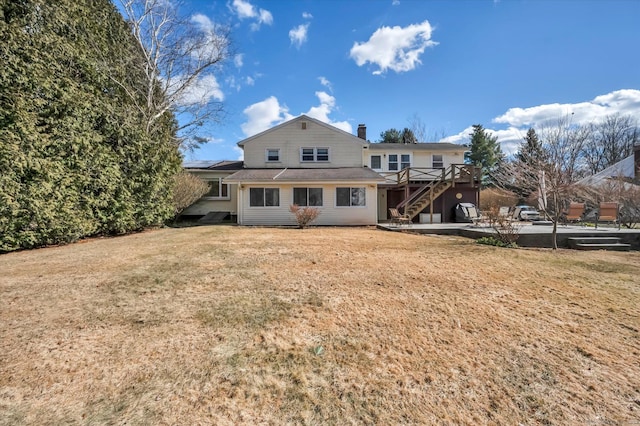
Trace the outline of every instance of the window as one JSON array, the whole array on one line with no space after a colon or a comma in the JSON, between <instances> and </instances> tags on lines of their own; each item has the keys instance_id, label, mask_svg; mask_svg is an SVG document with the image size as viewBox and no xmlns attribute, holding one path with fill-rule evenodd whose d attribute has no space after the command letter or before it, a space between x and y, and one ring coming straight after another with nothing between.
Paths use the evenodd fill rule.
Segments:
<instances>
[{"instance_id":1,"label":"window","mask_svg":"<svg viewBox=\"0 0 640 426\"><path fill-rule=\"evenodd\" d=\"M301 148L301 162L329 162L329 148Z\"/></svg>"},{"instance_id":2,"label":"window","mask_svg":"<svg viewBox=\"0 0 640 426\"><path fill-rule=\"evenodd\" d=\"M279 149L267 149L266 152L266 161L269 162L280 162Z\"/></svg>"},{"instance_id":3,"label":"window","mask_svg":"<svg viewBox=\"0 0 640 426\"><path fill-rule=\"evenodd\" d=\"M398 169L398 155L396 154L389 154L388 165L388 169L391 171L397 171Z\"/></svg>"},{"instance_id":4,"label":"window","mask_svg":"<svg viewBox=\"0 0 640 426\"><path fill-rule=\"evenodd\" d=\"M229 199L228 190L228 185L223 183L222 183L222 178L213 178L206 181L210 188L204 196L205 197L212 198Z\"/></svg>"},{"instance_id":5,"label":"window","mask_svg":"<svg viewBox=\"0 0 640 426\"><path fill-rule=\"evenodd\" d=\"M381 156L379 155L375 155L371 156L371 168L379 170L382 169L381 162Z\"/></svg>"},{"instance_id":6,"label":"window","mask_svg":"<svg viewBox=\"0 0 640 426\"><path fill-rule=\"evenodd\" d=\"M322 188L293 188L293 201L295 205L302 206L313 206L315 207L323 205L323 193Z\"/></svg>"},{"instance_id":7,"label":"window","mask_svg":"<svg viewBox=\"0 0 640 426\"><path fill-rule=\"evenodd\" d=\"M350 188L336 188L336 206L341 207L347 207L366 206L366 188L362 187Z\"/></svg>"},{"instance_id":8,"label":"window","mask_svg":"<svg viewBox=\"0 0 640 426\"><path fill-rule=\"evenodd\" d=\"M432 167L435 168L444 168L443 157L443 155L441 154L433 154L432 157Z\"/></svg>"},{"instance_id":9,"label":"window","mask_svg":"<svg viewBox=\"0 0 640 426\"><path fill-rule=\"evenodd\" d=\"M329 152L328 148L316 148L316 161L329 161Z\"/></svg>"},{"instance_id":10,"label":"window","mask_svg":"<svg viewBox=\"0 0 640 426\"><path fill-rule=\"evenodd\" d=\"M279 188L250 188L250 207L264 207L279 206Z\"/></svg>"},{"instance_id":11,"label":"window","mask_svg":"<svg viewBox=\"0 0 640 426\"><path fill-rule=\"evenodd\" d=\"M411 167L411 162L410 155L408 154L402 154L401 157L401 167L399 168L404 169L410 167Z\"/></svg>"}]
</instances>

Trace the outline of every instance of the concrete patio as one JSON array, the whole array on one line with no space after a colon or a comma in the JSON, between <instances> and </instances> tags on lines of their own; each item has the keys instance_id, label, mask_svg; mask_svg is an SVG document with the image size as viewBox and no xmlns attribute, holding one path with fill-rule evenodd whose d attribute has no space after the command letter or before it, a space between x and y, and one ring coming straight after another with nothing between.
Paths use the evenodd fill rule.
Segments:
<instances>
[{"instance_id":1,"label":"concrete patio","mask_svg":"<svg viewBox=\"0 0 640 426\"><path fill-rule=\"evenodd\" d=\"M387 223L380 223L377 228L394 232L409 232L419 234L456 235L476 239L495 234L495 230L486 224L452 223L398 225ZM597 230L593 227L577 225L557 225L557 247L568 248L568 239L578 237L618 237L622 243L630 244L632 250L640 250L640 229L618 229L609 225L600 225ZM530 222L521 222L517 244L522 247L552 248L552 232L553 226L549 224L534 224Z\"/></svg>"}]
</instances>

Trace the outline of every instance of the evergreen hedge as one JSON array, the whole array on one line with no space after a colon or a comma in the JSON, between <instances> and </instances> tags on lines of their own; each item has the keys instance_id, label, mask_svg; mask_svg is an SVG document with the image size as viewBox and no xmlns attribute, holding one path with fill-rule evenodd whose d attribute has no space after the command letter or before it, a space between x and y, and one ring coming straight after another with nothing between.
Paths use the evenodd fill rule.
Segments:
<instances>
[{"instance_id":1,"label":"evergreen hedge","mask_svg":"<svg viewBox=\"0 0 640 426\"><path fill-rule=\"evenodd\" d=\"M145 128L142 112L136 105L146 105L146 100L133 98L127 94L137 92L130 89L144 82L142 53L134 41L127 24L109 0L0 0L0 154L0 252L73 241L86 236L123 233L161 224L173 215L172 192L173 177L180 169L181 158L175 140L175 119L170 113L150 133Z\"/></svg>"}]
</instances>

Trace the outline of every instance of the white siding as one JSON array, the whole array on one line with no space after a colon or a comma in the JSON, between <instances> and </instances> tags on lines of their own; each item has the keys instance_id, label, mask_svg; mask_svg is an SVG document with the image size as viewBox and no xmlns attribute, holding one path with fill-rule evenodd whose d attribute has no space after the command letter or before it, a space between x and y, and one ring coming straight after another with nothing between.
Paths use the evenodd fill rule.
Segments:
<instances>
[{"instance_id":1,"label":"white siding","mask_svg":"<svg viewBox=\"0 0 640 426\"><path fill-rule=\"evenodd\" d=\"M312 121L306 121L306 129L302 129L301 121L295 121L248 141L244 145L244 162L246 168L324 168L347 167L362 167L363 146L354 136L322 126ZM312 147L329 148L329 162L300 162L300 151L302 147ZM280 149L280 162L266 162L266 149Z\"/></svg>"},{"instance_id":2,"label":"white siding","mask_svg":"<svg viewBox=\"0 0 640 426\"><path fill-rule=\"evenodd\" d=\"M382 169L377 171L388 172L389 170L389 154L396 154L398 157L398 169L400 169L401 157L402 154L411 154L411 166L419 168L432 168L432 154L441 154L443 157L444 168L448 168L452 164L464 164L464 152L465 148L461 147L460 151L453 152L451 151L435 151L417 150L413 151L407 150L395 150L391 149L387 150L367 150L365 163L369 168L371 164L371 156L379 155L381 158Z\"/></svg>"},{"instance_id":3,"label":"white siding","mask_svg":"<svg viewBox=\"0 0 640 426\"><path fill-rule=\"evenodd\" d=\"M377 192L376 185L372 183L334 184L326 184L316 185L305 183L300 184L270 185L254 184L250 185L244 184L238 191L238 195L242 202L242 206L238 214L238 223L242 225L296 225L293 215L288 209L293 202L293 187L323 187L323 206L318 208L321 214L311 225L375 225L377 221ZM336 207L336 187L366 187L366 207ZM266 188L280 188L280 207L249 207L249 191L251 187Z\"/></svg>"}]
</instances>

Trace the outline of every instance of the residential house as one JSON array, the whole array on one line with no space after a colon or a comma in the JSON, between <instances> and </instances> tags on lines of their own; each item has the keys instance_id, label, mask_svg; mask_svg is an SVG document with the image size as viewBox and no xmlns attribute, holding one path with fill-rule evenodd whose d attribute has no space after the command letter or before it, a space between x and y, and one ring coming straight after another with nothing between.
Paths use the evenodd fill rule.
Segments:
<instances>
[{"instance_id":1,"label":"residential house","mask_svg":"<svg viewBox=\"0 0 640 426\"><path fill-rule=\"evenodd\" d=\"M188 163L184 166L190 171L212 182L212 192L187 210L188 214L222 211L236 215L238 225L295 225L295 219L288 209L292 204L317 207L321 212L314 225L371 225L387 220L388 208L398 207L417 221L435 222L452 220L453 208L459 202L478 202L478 169L464 164L464 146L443 143L399 144L375 144L366 141L366 126L360 125L356 136L310 117L302 115L237 143L244 151L244 161L241 170L237 164L201 164ZM216 189L214 182L223 185Z\"/></svg>"}]
</instances>

